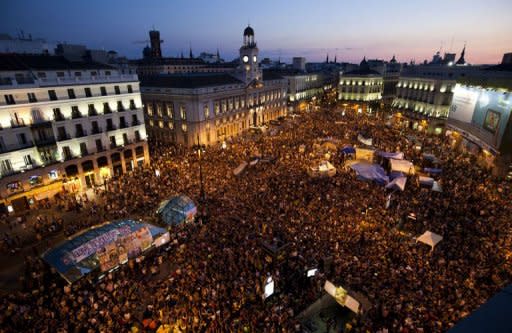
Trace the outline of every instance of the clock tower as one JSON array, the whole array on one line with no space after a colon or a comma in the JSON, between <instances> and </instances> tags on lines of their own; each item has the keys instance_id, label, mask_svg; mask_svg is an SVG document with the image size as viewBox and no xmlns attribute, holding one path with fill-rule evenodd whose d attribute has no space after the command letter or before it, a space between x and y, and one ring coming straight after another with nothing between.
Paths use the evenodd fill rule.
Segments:
<instances>
[{"instance_id":1,"label":"clock tower","mask_svg":"<svg viewBox=\"0 0 512 333\"><path fill-rule=\"evenodd\" d=\"M257 81L262 79L262 73L260 69L258 64L259 60L258 55L259 50L254 39L254 30L249 26L244 30L243 39L243 44L239 51L240 55L240 66L239 73L243 81L248 84L256 80Z\"/></svg>"}]
</instances>

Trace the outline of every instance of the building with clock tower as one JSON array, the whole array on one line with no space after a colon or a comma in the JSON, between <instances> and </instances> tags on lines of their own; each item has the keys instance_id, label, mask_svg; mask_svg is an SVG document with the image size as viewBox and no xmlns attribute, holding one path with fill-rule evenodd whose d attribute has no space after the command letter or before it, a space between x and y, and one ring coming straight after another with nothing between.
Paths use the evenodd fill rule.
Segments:
<instances>
[{"instance_id":1,"label":"building with clock tower","mask_svg":"<svg viewBox=\"0 0 512 333\"><path fill-rule=\"evenodd\" d=\"M240 66L238 74L239 78L248 85L255 81L260 81L262 77L262 72L259 67L258 60L259 62L258 53L259 51L256 44L254 36L254 31L252 27L248 26L244 31L243 38L243 44L240 49Z\"/></svg>"}]
</instances>

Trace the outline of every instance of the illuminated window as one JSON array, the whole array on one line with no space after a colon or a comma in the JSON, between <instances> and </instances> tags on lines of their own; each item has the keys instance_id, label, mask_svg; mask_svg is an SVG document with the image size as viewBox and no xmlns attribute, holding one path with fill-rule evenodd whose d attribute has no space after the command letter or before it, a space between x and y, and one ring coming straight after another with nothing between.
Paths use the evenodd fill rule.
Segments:
<instances>
[{"instance_id":1,"label":"illuminated window","mask_svg":"<svg viewBox=\"0 0 512 333\"><path fill-rule=\"evenodd\" d=\"M186 110L185 105L181 104L183 105L180 105L180 113L181 119L186 120Z\"/></svg>"},{"instance_id":2,"label":"illuminated window","mask_svg":"<svg viewBox=\"0 0 512 333\"><path fill-rule=\"evenodd\" d=\"M187 125L186 124L182 124L182 131L185 132L187 131Z\"/></svg>"},{"instance_id":3,"label":"illuminated window","mask_svg":"<svg viewBox=\"0 0 512 333\"><path fill-rule=\"evenodd\" d=\"M172 121L168 123L168 128L172 130L174 129L174 126Z\"/></svg>"},{"instance_id":4,"label":"illuminated window","mask_svg":"<svg viewBox=\"0 0 512 333\"><path fill-rule=\"evenodd\" d=\"M214 110L215 114L219 114L220 112L220 105L218 101L215 101L214 104Z\"/></svg>"},{"instance_id":5,"label":"illuminated window","mask_svg":"<svg viewBox=\"0 0 512 333\"><path fill-rule=\"evenodd\" d=\"M164 127L164 124L162 120L159 120L158 123L159 127L162 128Z\"/></svg>"},{"instance_id":6,"label":"illuminated window","mask_svg":"<svg viewBox=\"0 0 512 333\"><path fill-rule=\"evenodd\" d=\"M172 103L167 103L165 107L167 108L167 114L172 120L174 113L174 108Z\"/></svg>"},{"instance_id":7,"label":"illuminated window","mask_svg":"<svg viewBox=\"0 0 512 333\"><path fill-rule=\"evenodd\" d=\"M156 109L158 117L162 117L162 105L160 103L156 103Z\"/></svg>"},{"instance_id":8,"label":"illuminated window","mask_svg":"<svg viewBox=\"0 0 512 333\"><path fill-rule=\"evenodd\" d=\"M222 112L226 112L227 110L227 105L226 100L222 100L221 103L221 108Z\"/></svg>"},{"instance_id":9,"label":"illuminated window","mask_svg":"<svg viewBox=\"0 0 512 333\"><path fill-rule=\"evenodd\" d=\"M240 104L241 108L244 108L245 106L245 98L242 96L240 100Z\"/></svg>"},{"instance_id":10,"label":"illuminated window","mask_svg":"<svg viewBox=\"0 0 512 333\"><path fill-rule=\"evenodd\" d=\"M154 126L154 122L153 119L151 119L149 120L149 124L152 128Z\"/></svg>"},{"instance_id":11,"label":"illuminated window","mask_svg":"<svg viewBox=\"0 0 512 333\"><path fill-rule=\"evenodd\" d=\"M147 112L149 116L152 116L153 114L153 108L151 103L148 103L147 106Z\"/></svg>"},{"instance_id":12,"label":"illuminated window","mask_svg":"<svg viewBox=\"0 0 512 333\"><path fill-rule=\"evenodd\" d=\"M208 104L204 104L203 109L205 119L208 119L210 114L210 112Z\"/></svg>"}]
</instances>

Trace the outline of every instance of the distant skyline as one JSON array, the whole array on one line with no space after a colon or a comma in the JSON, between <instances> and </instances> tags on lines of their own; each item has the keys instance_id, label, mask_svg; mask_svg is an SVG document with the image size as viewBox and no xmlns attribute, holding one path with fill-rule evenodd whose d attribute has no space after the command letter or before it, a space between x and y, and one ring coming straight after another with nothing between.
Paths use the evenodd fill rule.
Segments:
<instances>
[{"instance_id":1,"label":"distant skyline","mask_svg":"<svg viewBox=\"0 0 512 333\"><path fill-rule=\"evenodd\" d=\"M228 61L238 56L243 30L249 22L254 29L261 57L279 58L289 63L293 56L305 56L308 62L324 61L327 53L332 60L336 55L338 61L359 62L364 58L390 60L394 54L399 62L431 60L435 51L459 53L467 42L466 60L473 64L500 62L504 53L512 51L511 20L512 0L453 0L409 1L387 0L347 1L325 0L312 1L298 0L220 1L188 0L159 1L109 0L70 1L58 0L0 0L0 33L7 33L14 37L22 30L36 38L46 39L49 43L66 42L70 44L83 44L92 49L114 50L130 58L140 58L145 44L133 43L149 39L148 33L153 27L161 33L163 55L175 57L182 52L188 57L190 44L195 56L204 51L214 53L219 49L221 56Z\"/></svg>"}]
</instances>

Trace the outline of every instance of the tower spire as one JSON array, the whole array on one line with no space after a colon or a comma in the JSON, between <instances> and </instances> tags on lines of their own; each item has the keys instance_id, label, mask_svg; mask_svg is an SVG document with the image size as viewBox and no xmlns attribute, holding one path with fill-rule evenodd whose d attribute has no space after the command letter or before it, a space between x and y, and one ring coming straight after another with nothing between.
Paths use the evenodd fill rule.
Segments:
<instances>
[{"instance_id":1,"label":"tower spire","mask_svg":"<svg viewBox=\"0 0 512 333\"><path fill-rule=\"evenodd\" d=\"M461 53L460 57L456 63L458 65L464 65L466 64L465 57L466 42L465 41L463 49Z\"/></svg>"},{"instance_id":2,"label":"tower spire","mask_svg":"<svg viewBox=\"0 0 512 333\"><path fill-rule=\"evenodd\" d=\"M329 63L329 56L327 52L326 59L326 63Z\"/></svg>"},{"instance_id":3,"label":"tower spire","mask_svg":"<svg viewBox=\"0 0 512 333\"><path fill-rule=\"evenodd\" d=\"M192 59L193 59L193 55L191 45L191 43L189 43L189 58Z\"/></svg>"}]
</instances>

